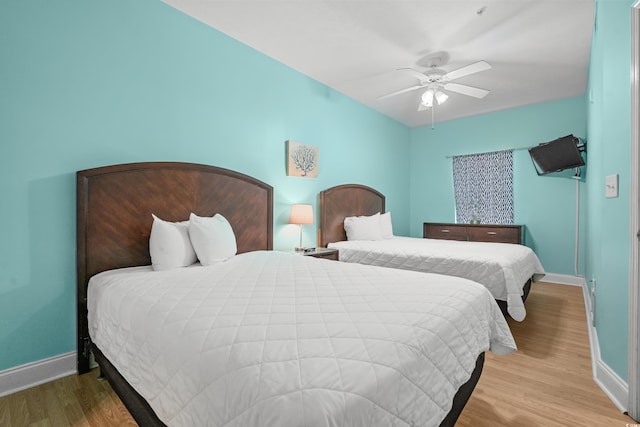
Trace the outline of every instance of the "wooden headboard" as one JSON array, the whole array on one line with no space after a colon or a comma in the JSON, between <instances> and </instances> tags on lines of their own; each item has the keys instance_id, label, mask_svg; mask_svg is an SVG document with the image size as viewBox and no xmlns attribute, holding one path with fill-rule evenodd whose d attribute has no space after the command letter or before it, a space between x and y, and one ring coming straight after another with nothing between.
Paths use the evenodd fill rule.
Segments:
<instances>
[{"instance_id":1,"label":"wooden headboard","mask_svg":"<svg viewBox=\"0 0 640 427\"><path fill-rule=\"evenodd\" d=\"M265 183L243 174L229 170L207 165L171 162L152 162L115 165L85 170L77 172L77 288L78 320L78 371L82 373L89 370L89 340L87 320L87 285L90 277L102 271L118 268L151 264L148 246L153 214L164 220L171 221L187 220L191 212L200 216L211 216L218 212L229 221L236 235L238 253L259 250L269 250L273 248L273 188Z\"/></svg>"},{"instance_id":2,"label":"wooden headboard","mask_svg":"<svg viewBox=\"0 0 640 427\"><path fill-rule=\"evenodd\" d=\"M371 215L385 212L385 196L373 188L357 184L346 184L333 187L320 192L320 219L319 246L326 247L329 243L347 240L344 228L344 217L353 216Z\"/></svg>"}]
</instances>

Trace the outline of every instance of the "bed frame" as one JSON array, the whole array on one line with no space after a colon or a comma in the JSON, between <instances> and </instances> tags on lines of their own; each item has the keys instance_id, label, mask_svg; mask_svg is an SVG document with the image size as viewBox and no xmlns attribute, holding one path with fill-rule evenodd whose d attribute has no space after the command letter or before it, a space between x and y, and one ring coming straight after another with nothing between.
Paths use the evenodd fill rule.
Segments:
<instances>
[{"instance_id":1,"label":"bed frame","mask_svg":"<svg viewBox=\"0 0 640 427\"><path fill-rule=\"evenodd\" d=\"M186 220L191 212L201 216L210 216L216 213L224 215L233 227L237 241L238 253L273 249L273 188L265 183L243 174L225 169L199 164L168 162L153 162L116 165L85 170L77 172L77 311L78 373L89 372L90 351L95 357L101 371L140 426L164 426L143 397L136 392L90 339L88 332L87 311L87 286L90 277L102 271L118 268L151 264L148 243L152 221L152 213L167 221ZM484 356L484 352L478 356L472 377L456 393L452 409L440 426L453 426L476 385L482 371Z\"/></svg>"},{"instance_id":2,"label":"bed frame","mask_svg":"<svg viewBox=\"0 0 640 427\"><path fill-rule=\"evenodd\" d=\"M385 212L385 195L372 188L364 185L354 184L345 184L329 188L320 192L320 213L319 246L326 247L330 243L347 240L344 228L344 218L350 216L367 216ZM523 302L526 300L531 288L532 280L528 279L523 288ZM506 301L496 300L503 314L508 315Z\"/></svg>"}]
</instances>

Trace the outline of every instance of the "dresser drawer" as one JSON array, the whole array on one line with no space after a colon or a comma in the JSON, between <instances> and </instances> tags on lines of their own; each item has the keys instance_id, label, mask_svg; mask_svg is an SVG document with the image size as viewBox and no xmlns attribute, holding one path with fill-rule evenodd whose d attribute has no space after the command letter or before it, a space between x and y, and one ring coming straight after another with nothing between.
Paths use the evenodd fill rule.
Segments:
<instances>
[{"instance_id":1,"label":"dresser drawer","mask_svg":"<svg viewBox=\"0 0 640 427\"><path fill-rule=\"evenodd\" d=\"M520 244L521 242L521 231L520 227L493 227L473 226L469 226L466 231L468 236L468 241L489 242L509 243Z\"/></svg>"},{"instance_id":2,"label":"dresser drawer","mask_svg":"<svg viewBox=\"0 0 640 427\"><path fill-rule=\"evenodd\" d=\"M443 224L425 223L423 227L423 237L426 238L437 239L456 240L467 241L467 228L465 225Z\"/></svg>"}]
</instances>

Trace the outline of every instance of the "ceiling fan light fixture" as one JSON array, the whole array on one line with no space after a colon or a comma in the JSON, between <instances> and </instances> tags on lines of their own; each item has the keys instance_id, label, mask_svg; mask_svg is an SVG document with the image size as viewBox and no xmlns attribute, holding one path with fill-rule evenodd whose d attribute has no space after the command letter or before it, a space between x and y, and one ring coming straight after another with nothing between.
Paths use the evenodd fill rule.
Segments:
<instances>
[{"instance_id":1,"label":"ceiling fan light fixture","mask_svg":"<svg viewBox=\"0 0 640 427\"><path fill-rule=\"evenodd\" d=\"M438 104L439 105L444 104L442 103L446 102L449 97L447 94L439 90L435 92L435 97Z\"/></svg>"},{"instance_id":2,"label":"ceiling fan light fixture","mask_svg":"<svg viewBox=\"0 0 640 427\"><path fill-rule=\"evenodd\" d=\"M432 107L433 105L434 95L434 91L431 89L427 89L422 96L422 104L426 107Z\"/></svg>"}]
</instances>

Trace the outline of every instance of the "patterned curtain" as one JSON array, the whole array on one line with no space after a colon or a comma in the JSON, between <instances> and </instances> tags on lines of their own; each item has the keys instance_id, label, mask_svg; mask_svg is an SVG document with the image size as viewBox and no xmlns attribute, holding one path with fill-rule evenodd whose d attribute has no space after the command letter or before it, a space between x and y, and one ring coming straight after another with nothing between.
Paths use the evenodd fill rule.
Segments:
<instances>
[{"instance_id":1,"label":"patterned curtain","mask_svg":"<svg viewBox=\"0 0 640 427\"><path fill-rule=\"evenodd\" d=\"M513 193L513 154L512 150L494 152L459 156L453 156L453 170L456 211L456 223L509 224L513 224L514 220Z\"/></svg>"}]
</instances>

